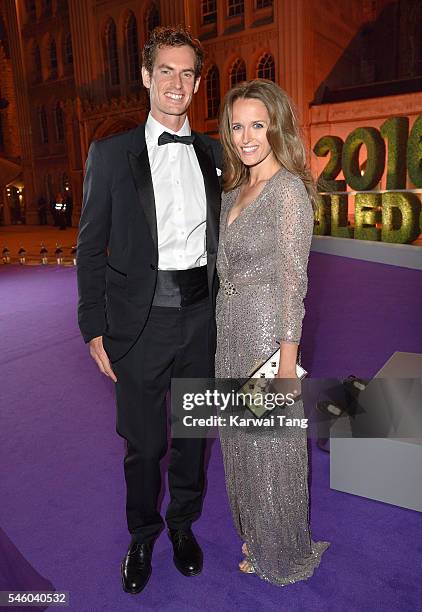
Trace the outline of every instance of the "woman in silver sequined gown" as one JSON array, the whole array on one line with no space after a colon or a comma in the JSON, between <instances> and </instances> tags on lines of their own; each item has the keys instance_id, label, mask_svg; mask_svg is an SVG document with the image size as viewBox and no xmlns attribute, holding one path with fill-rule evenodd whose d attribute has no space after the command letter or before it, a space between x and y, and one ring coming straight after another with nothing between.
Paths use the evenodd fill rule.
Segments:
<instances>
[{"instance_id":1,"label":"woman in silver sequined gown","mask_svg":"<svg viewBox=\"0 0 422 612\"><path fill-rule=\"evenodd\" d=\"M239 378L247 376L259 362L268 358L277 347L278 342L299 343L304 312L303 301L307 287L307 267L313 224L313 212L303 181L281 166L266 183L259 195L244 208L232 222L228 223L230 212L238 198L241 185L223 194L220 224L220 237L217 264L220 286L217 302L217 335L216 378ZM284 585L308 578L319 564L322 554L328 546L327 542L313 542L310 534L308 510L308 464L306 430L295 429L294 435L281 435L278 431L262 433L221 428L220 436L225 468L227 491L236 528L245 544L246 560L241 570L256 573L263 579L278 585ZM290 410L288 416L303 417L303 404L298 400Z\"/></svg>"}]
</instances>

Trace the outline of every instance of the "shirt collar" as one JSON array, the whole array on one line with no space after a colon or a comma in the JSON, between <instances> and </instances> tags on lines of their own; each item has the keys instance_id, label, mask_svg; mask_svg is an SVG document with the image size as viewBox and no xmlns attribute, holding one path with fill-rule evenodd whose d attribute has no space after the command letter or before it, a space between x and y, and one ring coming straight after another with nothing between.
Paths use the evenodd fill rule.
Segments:
<instances>
[{"instance_id":1,"label":"shirt collar","mask_svg":"<svg viewBox=\"0 0 422 612\"><path fill-rule=\"evenodd\" d=\"M158 145L158 139L161 134L166 131L172 134L176 134L180 136L186 136L191 135L191 130L188 118L187 116L181 129L176 132L166 127L159 122L149 113L146 123L145 128L145 133L146 139L148 143L154 145Z\"/></svg>"}]
</instances>

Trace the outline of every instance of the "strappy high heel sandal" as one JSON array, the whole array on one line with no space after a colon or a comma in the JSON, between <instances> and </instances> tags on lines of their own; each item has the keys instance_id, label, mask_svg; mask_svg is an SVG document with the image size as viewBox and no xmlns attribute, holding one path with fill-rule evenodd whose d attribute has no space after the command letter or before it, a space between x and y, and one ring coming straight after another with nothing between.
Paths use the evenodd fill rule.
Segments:
<instances>
[{"instance_id":1,"label":"strappy high heel sandal","mask_svg":"<svg viewBox=\"0 0 422 612\"><path fill-rule=\"evenodd\" d=\"M252 562L250 558L248 548L246 542L242 544L242 552L245 556L245 560L244 558L239 564L239 568L241 572L250 574L254 574L255 572Z\"/></svg>"}]
</instances>

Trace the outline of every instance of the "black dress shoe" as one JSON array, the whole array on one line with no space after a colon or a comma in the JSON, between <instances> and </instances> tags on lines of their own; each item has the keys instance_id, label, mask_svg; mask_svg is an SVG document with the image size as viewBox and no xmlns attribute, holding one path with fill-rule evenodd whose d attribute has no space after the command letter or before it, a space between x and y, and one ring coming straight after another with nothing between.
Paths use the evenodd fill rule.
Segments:
<instances>
[{"instance_id":1,"label":"black dress shoe","mask_svg":"<svg viewBox=\"0 0 422 612\"><path fill-rule=\"evenodd\" d=\"M122 582L124 591L132 594L136 594L142 591L147 584L152 572L151 561L153 545L150 543L146 544L132 543L121 565L121 570Z\"/></svg>"},{"instance_id":2,"label":"black dress shoe","mask_svg":"<svg viewBox=\"0 0 422 612\"><path fill-rule=\"evenodd\" d=\"M173 559L176 567L184 576L194 576L198 574L202 571L203 561L203 553L191 531L173 530L169 530L169 536L172 542L174 554Z\"/></svg>"}]
</instances>

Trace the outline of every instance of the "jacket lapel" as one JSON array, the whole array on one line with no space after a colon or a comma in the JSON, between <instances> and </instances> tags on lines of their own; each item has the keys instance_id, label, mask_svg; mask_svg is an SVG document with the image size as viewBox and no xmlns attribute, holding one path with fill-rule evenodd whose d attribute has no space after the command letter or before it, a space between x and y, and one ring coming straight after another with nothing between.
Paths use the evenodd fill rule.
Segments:
<instances>
[{"instance_id":1,"label":"jacket lapel","mask_svg":"<svg viewBox=\"0 0 422 612\"><path fill-rule=\"evenodd\" d=\"M151 172L145 138L145 126L141 125L135 133L136 139L134 144L128 152L128 161L136 187L140 204L146 219L155 249L157 250L158 246L155 200Z\"/></svg>"},{"instance_id":2,"label":"jacket lapel","mask_svg":"<svg viewBox=\"0 0 422 612\"><path fill-rule=\"evenodd\" d=\"M192 132L195 136L195 140L193 144L198 161L200 166L204 181L206 197L207 214L206 225L206 239L208 266L208 275L209 285L211 288L214 277L216 253L218 244L219 222L221 199L221 192L220 185L213 160L212 152L202 141L199 134Z\"/></svg>"}]
</instances>

